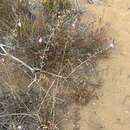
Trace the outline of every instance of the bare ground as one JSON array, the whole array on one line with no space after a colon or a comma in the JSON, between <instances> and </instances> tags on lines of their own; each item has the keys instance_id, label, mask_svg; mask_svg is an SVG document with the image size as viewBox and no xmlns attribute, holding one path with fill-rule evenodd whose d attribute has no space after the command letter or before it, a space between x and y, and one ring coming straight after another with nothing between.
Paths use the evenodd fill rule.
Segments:
<instances>
[{"instance_id":1,"label":"bare ground","mask_svg":"<svg viewBox=\"0 0 130 130\"><path fill-rule=\"evenodd\" d=\"M116 39L117 46L116 47L114 51L109 60L108 59L99 65L99 69L101 69L101 76L102 76L104 80L104 84L99 97L99 100L95 101L92 101L88 106L81 108L81 120L80 122L81 130L130 130L130 1L128 0L109 0L101 4L99 4L83 5L86 7L95 15L96 15L97 19L100 19L100 23L109 25L111 32L110 30L110 35ZM85 3L85 0L81 2Z\"/></svg>"}]
</instances>

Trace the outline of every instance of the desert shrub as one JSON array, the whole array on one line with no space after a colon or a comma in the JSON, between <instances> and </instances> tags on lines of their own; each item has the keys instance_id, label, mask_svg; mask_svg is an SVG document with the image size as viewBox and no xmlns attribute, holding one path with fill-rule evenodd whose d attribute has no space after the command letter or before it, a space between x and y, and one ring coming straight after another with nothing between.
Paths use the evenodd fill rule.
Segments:
<instances>
[{"instance_id":1,"label":"desert shrub","mask_svg":"<svg viewBox=\"0 0 130 130\"><path fill-rule=\"evenodd\" d=\"M50 13L55 13L62 12L64 10L70 9L71 5L69 1L67 0L66 1L62 0L53 0L55 1L51 0L43 0L43 3L44 7L46 10L47 11Z\"/></svg>"},{"instance_id":2,"label":"desert shrub","mask_svg":"<svg viewBox=\"0 0 130 130\"><path fill-rule=\"evenodd\" d=\"M32 87L28 90L27 91L22 89L20 90L13 89L13 87L6 85L2 85L1 83L0 92L1 92L0 99L0 126L1 130L8 130L6 129L15 130L21 129L28 130L40 130L44 129L51 130L57 130L60 128L60 124L57 124L64 116L65 113L62 110L60 113L59 109L59 105L56 105L54 110L53 108L52 99L53 98L48 98L44 100L44 109L42 106L40 110L39 108L45 95L45 93L40 91L40 89L34 87L37 87L35 86Z\"/></svg>"},{"instance_id":3,"label":"desert shrub","mask_svg":"<svg viewBox=\"0 0 130 130\"><path fill-rule=\"evenodd\" d=\"M6 32L6 33L10 32L15 29L15 27L19 20L20 15L22 15L29 16L28 3L26 0L10 0L12 1L8 0L1 0L0 3L0 19L1 17L0 24L1 24L0 29L3 32L1 33Z\"/></svg>"},{"instance_id":4,"label":"desert shrub","mask_svg":"<svg viewBox=\"0 0 130 130\"><path fill-rule=\"evenodd\" d=\"M31 13L31 6L28 1L22 0L1 0L0 7L1 26L0 27L1 32L0 35L0 54L2 59L4 58L8 60L8 62L15 64L14 69L17 65L17 70L14 74L22 71L26 76L28 84L24 84L19 80L20 83L15 84L17 89L13 89L5 80L1 79L1 88L0 92L2 92L0 99L0 125L2 130L11 129L17 130L19 125L23 127L26 130L53 130L64 129L60 122L57 124L66 114L69 106L73 104L84 105L88 104L91 99L95 96L98 89L102 84L102 83L97 71L97 65L98 61L109 56L110 50L114 45L108 35L105 27L97 28L92 24L83 24L81 21L83 11L72 8L71 2L64 0L41 0L40 7L42 6L42 10L38 9L36 13ZM3 61L2 64L6 64ZM21 76L23 76L21 72Z\"/></svg>"}]
</instances>

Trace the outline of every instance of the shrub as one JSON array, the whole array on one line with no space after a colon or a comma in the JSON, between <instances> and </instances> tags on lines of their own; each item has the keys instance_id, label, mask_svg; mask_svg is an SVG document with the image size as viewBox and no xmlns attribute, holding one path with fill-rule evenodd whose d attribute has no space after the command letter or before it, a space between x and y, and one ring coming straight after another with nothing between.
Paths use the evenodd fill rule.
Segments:
<instances>
[{"instance_id":1,"label":"shrub","mask_svg":"<svg viewBox=\"0 0 130 130\"><path fill-rule=\"evenodd\" d=\"M44 129L51 130L64 129L60 122L56 125L67 113L69 106L73 104L87 105L91 99L95 96L98 89L102 84L96 68L97 63L100 59L108 57L110 52L109 50L114 46L107 34L105 27L99 28L95 28L94 24L90 25L81 23L82 10L73 9L70 2L66 0L43 0L41 5L43 9L33 14L30 9L31 8L29 2L24 0L11 1L7 0L1 0L0 6L1 28L0 26L1 33L0 37L1 41L0 48L0 54L2 58L7 58L8 63L14 63L17 68L16 73L22 71L27 81L27 85L21 83L24 81L19 81L22 87L15 87L18 89L13 89L11 85L4 80L1 81L1 87L2 95L0 98L0 115L1 129L18 129L20 123L24 128L30 130L39 130ZM22 73L20 73L22 77Z\"/></svg>"}]
</instances>

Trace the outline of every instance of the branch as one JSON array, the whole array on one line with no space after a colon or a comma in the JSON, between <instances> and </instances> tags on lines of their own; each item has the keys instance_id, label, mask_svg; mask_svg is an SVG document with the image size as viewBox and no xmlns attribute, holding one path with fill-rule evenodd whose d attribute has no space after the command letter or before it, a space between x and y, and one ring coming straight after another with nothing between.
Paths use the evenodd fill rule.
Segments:
<instances>
[{"instance_id":1,"label":"branch","mask_svg":"<svg viewBox=\"0 0 130 130\"><path fill-rule=\"evenodd\" d=\"M8 53L5 48L10 48L12 47L2 44L0 44L0 47L3 52L4 53L0 53L0 55L6 56L9 57L15 61L21 64L25 67L28 68L33 74L35 71L35 69L28 65L24 62L16 57Z\"/></svg>"},{"instance_id":2,"label":"branch","mask_svg":"<svg viewBox=\"0 0 130 130\"><path fill-rule=\"evenodd\" d=\"M109 49L114 48L114 44L112 43L111 42L110 46L107 47L101 50L96 52L92 55L89 55L91 56L80 64L75 67L70 73L67 77L68 78L69 77L78 69L84 64L91 60L91 59L95 57L99 54L100 54Z\"/></svg>"}]
</instances>

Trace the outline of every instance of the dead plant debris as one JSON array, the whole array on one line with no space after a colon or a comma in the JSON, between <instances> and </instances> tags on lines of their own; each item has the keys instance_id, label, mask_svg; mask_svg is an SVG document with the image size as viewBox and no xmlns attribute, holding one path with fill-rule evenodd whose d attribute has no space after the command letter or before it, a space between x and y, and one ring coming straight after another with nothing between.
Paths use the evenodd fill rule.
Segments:
<instances>
[{"instance_id":1,"label":"dead plant debris","mask_svg":"<svg viewBox=\"0 0 130 130\"><path fill-rule=\"evenodd\" d=\"M0 129L3 130L64 130L64 122L72 120L69 114L69 108L72 104L83 105L87 105L92 98L96 95L97 90L101 87L102 83L96 68L98 61L109 56L111 48L114 48L114 44L108 36L107 31L105 27L99 28L95 28L94 24L85 24L81 23L82 10L75 9L71 2L67 0L44 0L33 6L36 10L32 14L32 4L30 4L31 0L0 0L0 67L10 65L14 68L9 67L5 70L0 72L5 76L0 78ZM8 82L10 78L8 73L12 73L16 76L19 72L22 78L26 80L25 84L23 80L17 79L18 84L15 84ZM12 70L16 70L14 74Z\"/></svg>"}]
</instances>

